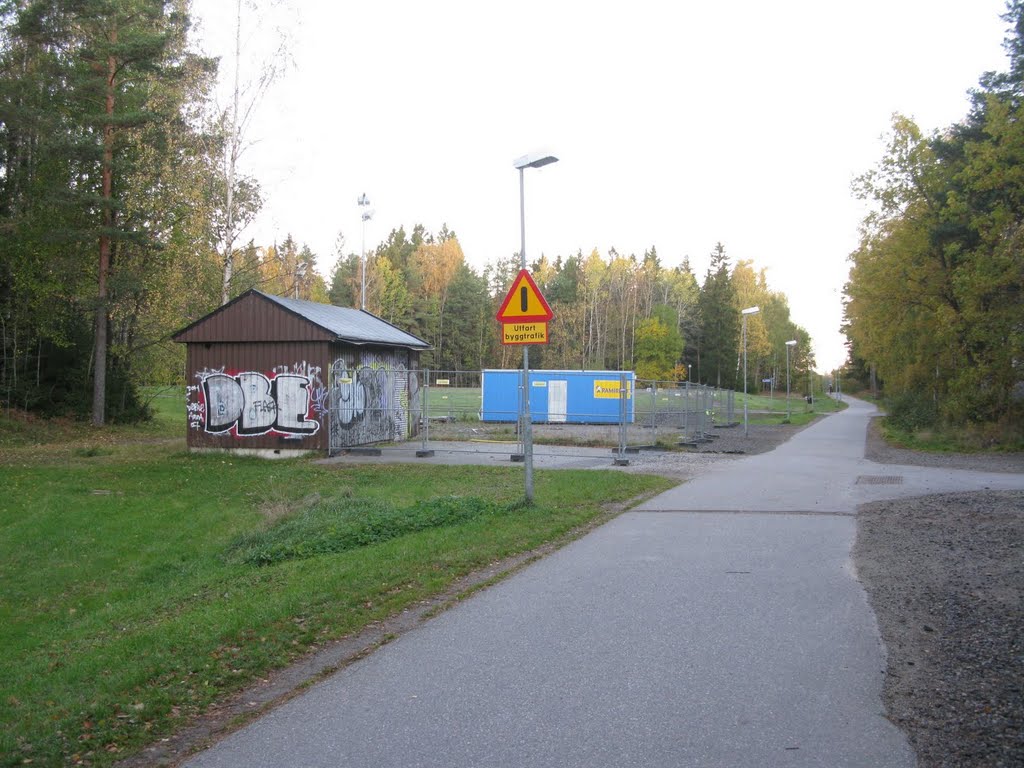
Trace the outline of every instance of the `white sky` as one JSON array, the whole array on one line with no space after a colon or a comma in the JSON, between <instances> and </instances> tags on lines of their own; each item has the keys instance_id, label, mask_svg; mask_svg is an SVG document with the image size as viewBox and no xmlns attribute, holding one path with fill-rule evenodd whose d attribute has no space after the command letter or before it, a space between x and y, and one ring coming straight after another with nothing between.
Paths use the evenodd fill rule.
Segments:
<instances>
[{"instance_id":1,"label":"white sky","mask_svg":"<svg viewBox=\"0 0 1024 768\"><path fill-rule=\"evenodd\" d=\"M967 115L967 93L985 70L1005 70L1003 0L797 0L665 1L527 0L501 4L479 0L285 0L253 31L258 14L247 11L246 54L258 60L276 25L288 33L294 63L263 101L246 138L254 142L243 157L241 170L260 179L267 200L258 220L242 235L264 245L289 233L318 253L320 272L330 273L339 231L347 238L345 252L359 252L363 233L356 199L365 191L376 213L365 229L368 250L398 227L421 223L434 233L445 223L458 235L468 261L476 268L519 251L518 175L512 159L543 148L561 162L526 174L527 257L588 254L593 247L640 255L654 244L664 266L677 266L686 255L701 283L715 242L722 241L733 264L745 258L768 270L768 286L787 295L794 320L811 333L820 370L833 369L846 358L841 334L842 292L864 207L851 193L850 182L880 160L892 112L910 114L926 132L945 127ZM233 0L192 0L206 52L223 56L222 80L232 77Z\"/></svg>"}]
</instances>

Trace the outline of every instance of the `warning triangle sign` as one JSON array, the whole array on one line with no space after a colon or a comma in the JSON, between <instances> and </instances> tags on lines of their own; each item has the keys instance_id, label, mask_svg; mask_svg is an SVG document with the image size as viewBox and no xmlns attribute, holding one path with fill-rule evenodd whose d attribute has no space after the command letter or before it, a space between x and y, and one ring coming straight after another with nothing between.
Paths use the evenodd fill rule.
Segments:
<instances>
[{"instance_id":1,"label":"warning triangle sign","mask_svg":"<svg viewBox=\"0 0 1024 768\"><path fill-rule=\"evenodd\" d=\"M547 322L553 318L553 313L527 269L521 269L515 279L496 316L497 320L503 323L536 322Z\"/></svg>"}]
</instances>

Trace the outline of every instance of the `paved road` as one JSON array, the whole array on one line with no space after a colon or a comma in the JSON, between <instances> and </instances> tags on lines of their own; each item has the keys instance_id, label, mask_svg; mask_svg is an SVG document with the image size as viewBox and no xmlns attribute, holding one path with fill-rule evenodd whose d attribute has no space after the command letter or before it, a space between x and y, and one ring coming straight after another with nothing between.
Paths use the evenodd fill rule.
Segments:
<instances>
[{"instance_id":1,"label":"paved road","mask_svg":"<svg viewBox=\"0 0 1024 768\"><path fill-rule=\"evenodd\" d=\"M849 563L857 503L880 498L969 488L1024 488L1021 476L873 465L862 458L869 406L853 400L850 408L807 428L774 452L720 464L707 474L658 497L375 652L187 763L193 768L220 766L430 766L743 767L800 766L913 767L916 760L903 735L883 717L881 695L884 655L873 616Z\"/></svg>"}]
</instances>

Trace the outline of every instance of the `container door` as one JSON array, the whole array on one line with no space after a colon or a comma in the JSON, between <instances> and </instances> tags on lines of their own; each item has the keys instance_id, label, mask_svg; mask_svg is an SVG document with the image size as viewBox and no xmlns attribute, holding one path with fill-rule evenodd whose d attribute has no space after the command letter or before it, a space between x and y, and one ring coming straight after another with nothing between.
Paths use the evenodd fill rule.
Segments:
<instances>
[{"instance_id":1,"label":"container door","mask_svg":"<svg viewBox=\"0 0 1024 768\"><path fill-rule=\"evenodd\" d=\"M548 419L549 423L565 423L567 419L567 380L550 380L548 383Z\"/></svg>"}]
</instances>

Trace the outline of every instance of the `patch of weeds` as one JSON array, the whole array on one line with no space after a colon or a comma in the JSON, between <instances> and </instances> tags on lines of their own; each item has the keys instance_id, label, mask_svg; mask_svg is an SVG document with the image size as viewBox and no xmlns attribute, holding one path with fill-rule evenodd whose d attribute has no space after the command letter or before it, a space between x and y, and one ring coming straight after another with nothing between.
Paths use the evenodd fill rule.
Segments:
<instances>
[{"instance_id":1,"label":"patch of weeds","mask_svg":"<svg viewBox=\"0 0 1024 768\"><path fill-rule=\"evenodd\" d=\"M308 509L322 503L321 494L315 492L300 499L296 499L288 496L283 491L282 494L276 495L272 498L268 498L259 505L259 510L264 519L269 523L275 523L280 520L290 517L304 509ZM352 489L343 489L332 494L332 497L352 497Z\"/></svg>"},{"instance_id":2,"label":"patch of weeds","mask_svg":"<svg viewBox=\"0 0 1024 768\"><path fill-rule=\"evenodd\" d=\"M75 457L82 458L89 458L113 455L114 451L112 448L100 446L88 446L74 449L73 454Z\"/></svg>"},{"instance_id":3,"label":"patch of weeds","mask_svg":"<svg viewBox=\"0 0 1024 768\"><path fill-rule=\"evenodd\" d=\"M459 524L474 519L507 511L507 507L475 497L447 496L417 502L408 507L401 508L388 501L346 498L335 498L320 502L293 515L280 520L266 529L242 535L228 547L227 556L228 561L253 565L265 565L341 552L384 542L410 533Z\"/></svg>"}]
</instances>

